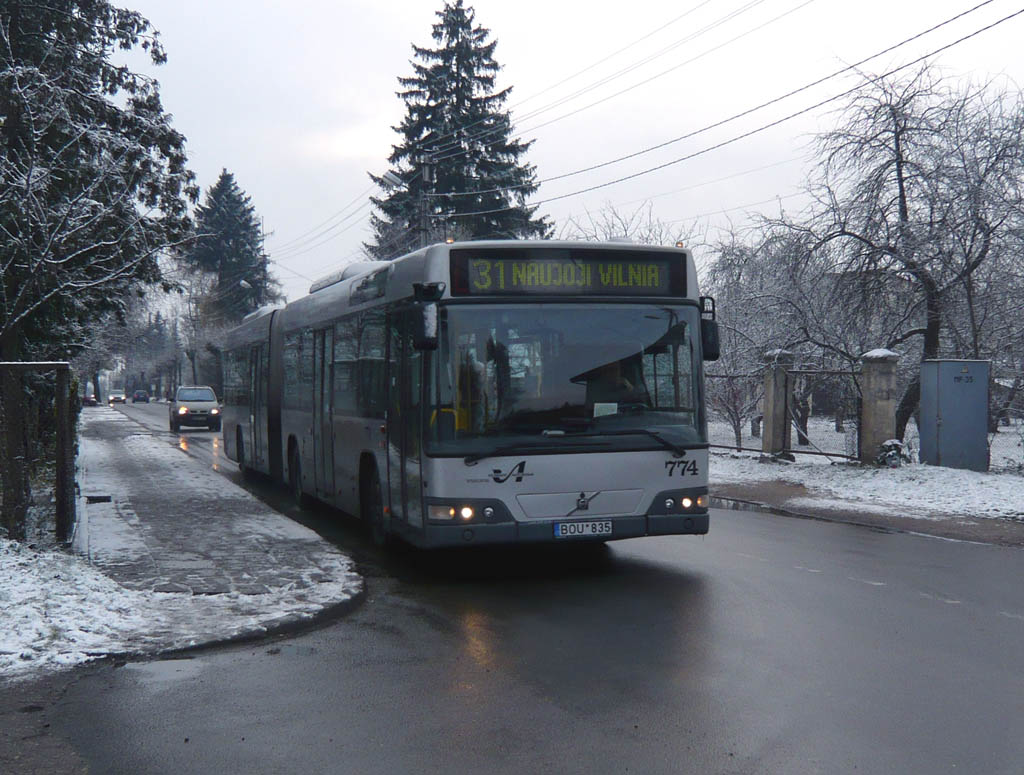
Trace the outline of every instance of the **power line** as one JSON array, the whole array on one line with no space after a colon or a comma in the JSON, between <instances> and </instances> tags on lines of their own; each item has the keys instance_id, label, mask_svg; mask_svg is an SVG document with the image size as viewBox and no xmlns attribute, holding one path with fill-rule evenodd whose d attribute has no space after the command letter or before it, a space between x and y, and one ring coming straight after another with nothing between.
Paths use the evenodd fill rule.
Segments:
<instances>
[{"instance_id":1,"label":"power line","mask_svg":"<svg viewBox=\"0 0 1024 775\"><path fill-rule=\"evenodd\" d=\"M760 30L805 7L816 0L804 0L806 1L773 18L693 57L634 84L581 107L523 130L518 134L528 134L583 112L636 89L679 69L695 62ZM457 157L461 153L454 153L449 155L433 159L437 161ZM481 133L479 137L484 137L487 133Z\"/></svg>"},{"instance_id":2,"label":"power line","mask_svg":"<svg viewBox=\"0 0 1024 775\"><path fill-rule=\"evenodd\" d=\"M596 61L573 74L513 104L509 110L513 110L593 69L665 29L708 4L712 0L704 0L692 8L614 52ZM460 126L446 134L440 136L435 139L439 141L453 136L459 131L470 129L484 122L487 118L482 118L467 125Z\"/></svg>"},{"instance_id":3,"label":"power line","mask_svg":"<svg viewBox=\"0 0 1024 775\"><path fill-rule=\"evenodd\" d=\"M579 175L644 155L720 127L787 99L856 69L868 62L889 53L968 15L995 1L984 0L977 5L915 35L850 65L786 93L729 117L650 147L594 165L536 181L530 185L539 185ZM475 191L435 193L430 196L443 197L474 196L484 194L509 192L524 187L519 185ZM955 45L972 36L973 34L955 42L949 46ZM986 27L974 34L978 34L990 28ZM936 50L936 53L945 50L948 46ZM1012 16L995 23L1001 23Z\"/></svg>"},{"instance_id":4,"label":"power line","mask_svg":"<svg viewBox=\"0 0 1024 775\"><path fill-rule=\"evenodd\" d=\"M287 250L295 243L304 241L304 238L320 229L332 221L358 202L367 197L374 188L372 184L354 199L334 214L328 217L327 219L298 236L276 247L277 251ZM310 238L315 239L316 237Z\"/></svg>"},{"instance_id":5,"label":"power line","mask_svg":"<svg viewBox=\"0 0 1024 775\"><path fill-rule=\"evenodd\" d=\"M361 223L361 220L354 220L371 206L368 200L357 209L348 215L345 219L317 237L315 242L305 241L307 242L284 251L277 256L282 259L291 259L305 254L333 240L353 227ZM346 221L352 221L346 226L340 228Z\"/></svg>"},{"instance_id":6,"label":"power line","mask_svg":"<svg viewBox=\"0 0 1024 775\"><path fill-rule=\"evenodd\" d=\"M856 92L863 85L859 85L774 121L716 144L664 163L622 177L565 194L533 202L526 206L533 207L601 189L657 171L708 153L760 133L806 113L810 112ZM1016 12L911 61L868 80L876 81L890 76L992 29L1024 13L1024 7ZM504 207L481 211L432 215L434 219L459 218L503 212L518 208L512 207ZM608 162L587 169L596 169L614 162ZM639 152L622 158L631 158L640 154ZM578 171L557 177L565 177L582 171ZM509 187L501 190L512 190L518 187Z\"/></svg>"},{"instance_id":7,"label":"power line","mask_svg":"<svg viewBox=\"0 0 1024 775\"><path fill-rule=\"evenodd\" d=\"M566 77L554 84L526 98L512 106L512 109L553 90L566 83L610 60L638 44L662 31L700 9L709 4L713 0L704 0L695 6L623 47L594 62L573 74Z\"/></svg>"},{"instance_id":8,"label":"power line","mask_svg":"<svg viewBox=\"0 0 1024 775\"><path fill-rule=\"evenodd\" d=\"M519 117L518 120L528 120L555 108L623 76L722 25L762 3L765 0L751 0L745 5L732 11L694 32L651 55L568 95ZM433 153L448 154L434 159L436 161L462 155L461 142L459 140L440 146L435 146ZM486 121L486 117L468 125L458 128L435 139L442 140ZM487 129L465 138L470 141L478 140L503 130L497 129ZM806 0L805 5L815 0ZM459 151L453 151L457 146Z\"/></svg>"}]
</instances>

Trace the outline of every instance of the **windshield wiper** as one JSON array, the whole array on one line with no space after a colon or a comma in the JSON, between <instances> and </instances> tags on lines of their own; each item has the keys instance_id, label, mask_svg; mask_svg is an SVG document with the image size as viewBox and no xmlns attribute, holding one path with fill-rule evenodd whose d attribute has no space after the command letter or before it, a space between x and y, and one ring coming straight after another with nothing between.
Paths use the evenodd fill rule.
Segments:
<instances>
[{"instance_id":1,"label":"windshield wiper","mask_svg":"<svg viewBox=\"0 0 1024 775\"><path fill-rule=\"evenodd\" d=\"M685 457L687 450L690 449L700 448L701 445L684 445L675 443L669 440L656 431L645 428L635 428L631 429L611 429L600 431L577 434L573 434L569 437L575 437L584 436L591 437L614 436L621 436L641 434L649 436L679 457Z\"/></svg>"},{"instance_id":2,"label":"windshield wiper","mask_svg":"<svg viewBox=\"0 0 1024 775\"><path fill-rule=\"evenodd\" d=\"M559 437L559 441L563 441L563 444L552 443L524 442L505 445L467 455L464 459L465 465L471 465L485 458L512 454L539 449L548 450L565 446L564 442L577 436ZM586 446L603 446L600 444L589 444Z\"/></svg>"}]
</instances>

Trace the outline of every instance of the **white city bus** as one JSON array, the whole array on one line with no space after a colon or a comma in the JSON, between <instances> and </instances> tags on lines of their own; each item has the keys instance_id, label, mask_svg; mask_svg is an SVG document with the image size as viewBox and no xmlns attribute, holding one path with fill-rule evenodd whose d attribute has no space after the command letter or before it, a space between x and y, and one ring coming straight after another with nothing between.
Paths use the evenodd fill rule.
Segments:
<instances>
[{"instance_id":1,"label":"white city bus","mask_svg":"<svg viewBox=\"0 0 1024 775\"><path fill-rule=\"evenodd\" d=\"M421 547L506 543L602 541L665 534L705 534L708 530L708 453L702 361L717 358L718 336L712 299L699 297L693 258L684 248L548 241L482 241L432 245L392 261L355 264L314 284L308 295L283 307L254 313L225 338L223 431L226 454L243 468L259 471L288 484L300 504L313 497L367 520L378 543L393 535Z\"/></svg>"}]
</instances>

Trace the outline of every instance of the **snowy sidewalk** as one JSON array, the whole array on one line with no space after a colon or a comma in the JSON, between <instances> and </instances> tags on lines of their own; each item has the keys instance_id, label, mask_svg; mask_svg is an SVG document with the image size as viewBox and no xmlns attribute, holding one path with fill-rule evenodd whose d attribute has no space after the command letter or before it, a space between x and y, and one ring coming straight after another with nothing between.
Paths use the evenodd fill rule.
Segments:
<instances>
[{"instance_id":1,"label":"snowy sidewalk","mask_svg":"<svg viewBox=\"0 0 1024 775\"><path fill-rule=\"evenodd\" d=\"M355 604L364 587L349 558L313 532L273 510L238 486L157 438L118 412L83 414L80 428L78 481L81 491L75 547L85 559L56 552L34 552L11 541L0 541L0 598L6 622L0 637L0 678L25 674L46 667L69 665L104 655L155 653L282 630Z\"/></svg>"}]
</instances>

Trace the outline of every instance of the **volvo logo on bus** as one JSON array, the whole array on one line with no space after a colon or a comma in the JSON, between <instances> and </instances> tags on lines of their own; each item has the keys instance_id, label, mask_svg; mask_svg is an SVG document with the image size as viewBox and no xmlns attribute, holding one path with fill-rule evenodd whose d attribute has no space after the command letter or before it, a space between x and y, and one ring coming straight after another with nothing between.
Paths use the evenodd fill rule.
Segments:
<instances>
[{"instance_id":1,"label":"volvo logo on bus","mask_svg":"<svg viewBox=\"0 0 1024 775\"><path fill-rule=\"evenodd\" d=\"M524 476L533 476L525 471L526 461L520 461L507 472L503 472L499 469L493 469L491 476L492 480L496 483L504 483L510 478L514 476L517 483L522 481Z\"/></svg>"}]
</instances>

